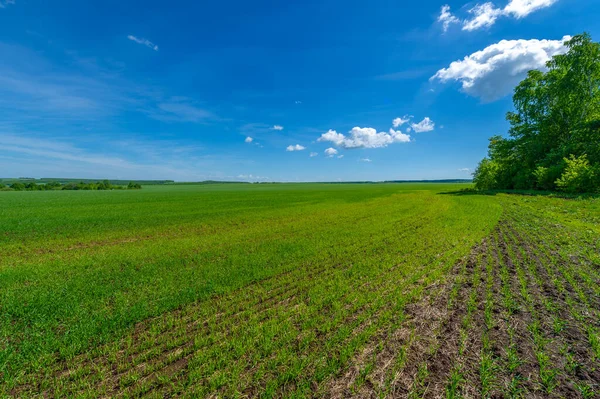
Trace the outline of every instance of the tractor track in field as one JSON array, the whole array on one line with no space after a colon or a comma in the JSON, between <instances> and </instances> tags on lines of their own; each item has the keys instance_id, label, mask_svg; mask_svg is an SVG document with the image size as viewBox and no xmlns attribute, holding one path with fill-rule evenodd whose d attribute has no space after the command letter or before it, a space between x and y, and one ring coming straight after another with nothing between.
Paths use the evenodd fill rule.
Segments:
<instances>
[{"instance_id":1,"label":"tractor track in field","mask_svg":"<svg viewBox=\"0 0 600 399\"><path fill-rule=\"evenodd\" d=\"M192 317L194 310L186 312L178 311L174 315L181 320L185 320L185 329L175 331L177 337L182 337L182 342L171 342L162 349L153 347L140 351L129 352L125 350L121 350L117 353L117 357L122 357L121 363L132 365L136 363L141 363L135 366L119 370L118 364L119 360L110 362L106 356L84 360L80 359L70 363L81 366L83 364L84 371L79 370L71 371L69 366L55 373L53 377L68 383L71 379L80 378L86 374L90 375L90 382L100 379L93 379L94 374L99 374L102 368L109 367L109 379L105 376L101 380L101 384L106 385L109 380L116 381L110 391L115 393L123 389L117 381L126 374L132 367L142 372L150 366L151 374L155 374L157 370L173 368L177 370L185 367L190 356L200 348L194 348L193 338L190 342L188 335L197 335L219 325L217 320L226 320L226 325L239 324L249 320L237 317L251 310L249 317L256 317L263 313L272 313L272 309L289 305L290 301L299 298L296 294L298 290L294 283L286 285L281 279L281 274L279 279L272 278L276 283L274 289L256 289L260 292L264 290L266 297L262 297L246 306L242 306L227 313L216 310L216 315L210 318L214 324L205 321L200 323ZM318 269L311 274L302 273L302 280L319 278L325 280L335 273L341 273L349 267L339 268L324 268ZM138 325L133 336L133 340L128 342L127 346L137 349L150 337L145 334L150 329ZM171 325L167 323L164 328L160 327L161 341L168 341L165 337L172 337L168 331ZM35 386L30 385L13 392L22 392L35 390ZM224 309L230 308L231 302L226 301L216 303ZM401 263L389 269L381 272L388 273L400 267ZM143 324L153 328L155 319ZM259 288L266 285L265 281L256 284ZM367 287L371 282L362 282L361 287ZM170 358L168 362L162 363L164 358ZM246 297L256 297L250 293ZM146 361L144 357L148 358L151 364ZM151 334L157 334L154 329ZM225 334L221 339L227 339ZM431 260L436 261L437 257ZM281 288L281 292L276 291Z\"/></svg>"},{"instance_id":2,"label":"tractor track in field","mask_svg":"<svg viewBox=\"0 0 600 399\"><path fill-rule=\"evenodd\" d=\"M598 327L599 298L593 284L598 282L597 266L586 258L576 264L571 263L546 241L551 239L553 233L547 229L535 230L522 229L518 215L508 213L483 243L474 247L467 261L464 276L456 265L452 270L453 277L406 310L406 317L400 329L381 329L352 360L348 368L327 383L323 396L329 398L436 398L451 397L474 398L600 398L600 367L591 346L589 330ZM459 304L447 305L453 286L458 288ZM467 300L471 294L477 304L473 311L469 310ZM392 368L397 358L402 358L401 367ZM587 265L588 269L576 269L579 264Z\"/></svg>"},{"instance_id":3,"label":"tractor track in field","mask_svg":"<svg viewBox=\"0 0 600 399\"><path fill-rule=\"evenodd\" d=\"M386 329L377 334L353 360L348 370L338 377L328 382L324 397L337 398L353 397L357 398L378 397L382 394L388 394L392 396L399 396L410 391L414 379L429 349L437 338L435 332L452 324L448 321L461 314L461 307L448 307L448 301L453 296L460 297L470 290L469 281L462 281L463 277L470 275L476 265L475 258L478 251L474 251L468 259L463 259L453 267L448 280L428 287L426 295L418 302L406 307L404 323L396 329ZM357 381L365 368L370 362L373 371L358 388ZM458 290L453 292L454 286Z\"/></svg>"},{"instance_id":4,"label":"tractor track in field","mask_svg":"<svg viewBox=\"0 0 600 399\"><path fill-rule=\"evenodd\" d=\"M326 266L310 264L265 279L203 303L196 303L137 324L131 333L120 341L67 361L57 362L51 374L28 376L27 382L11 391L13 397L54 397L95 395L105 397L241 397L396 398L600 398L600 355L597 341L600 328L600 268L588 251L598 245L593 238L581 241L582 251L572 253L561 247L558 232L570 232L564 225L538 225L535 216L524 214L523 210L508 207L495 228L465 256L458 259L451 241L440 244L437 253L428 252L427 243L419 251L398 253L397 263L356 272L351 261ZM317 285L319 297L311 291ZM273 326L287 326L275 331Z\"/></svg>"}]
</instances>

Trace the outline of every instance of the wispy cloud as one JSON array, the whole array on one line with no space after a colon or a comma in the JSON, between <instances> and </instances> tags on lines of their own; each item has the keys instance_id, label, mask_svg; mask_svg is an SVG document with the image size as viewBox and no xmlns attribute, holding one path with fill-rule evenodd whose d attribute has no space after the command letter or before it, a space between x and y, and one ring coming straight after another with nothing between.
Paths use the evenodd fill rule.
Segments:
<instances>
[{"instance_id":1,"label":"wispy cloud","mask_svg":"<svg viewBox=\"0 0 600 399\"><path fill-rule=\"evenodd\" d=\"M185 142L169 139L159 139L129 138L121 140L114 140L104 137L87 138L77 141L66 137L58 139L31 133L21 132L17 134L0 132L0 169L9 176L100 178L116 178L135 179L146 178L191 181L210 179L228 179L227 175L213 169L225 160L232 165L241 165L246 164L242 159L223 155L217 158L203 153L203 147L193 142Z\"/></svg>"},{"instance_id":2,"label":"wispy cloud","mask_svg":"<svg viewBox=\"0 0 600 399\"><path fill-rule=\"evenodd\" d=\"M463 31L473 31L490 27L495 24L499 18L504 17L519 19L523 18L536 11L549 7L559 1L557 0L511 0L504 8L498 7L493 2L487 2L480 4L476 4L467 10L469 17L461 19L452 14L449 5L443 5L437 20L442 26L444 32L448 31L451 25L461 25Z\"/></svg>"},{"instance_id":3,"label":"wispy cloud","mask_svg":"<svg viewBox=\"0 0 600 399\"><path fill-rule=\"evenodd\" d=\"M456 17L450 12L450 6L448 5L443 5L440 14L438 18L438 22L442 23L442 28L444 32L446 32L452 24L460 23L460 20Z\"/></svg>"},{"instance_id":4,"label":"wispy cloud","mask_svg":"<svg viewBox=\"0 0 600 399\"><path fill-rule=\"evenodd\" d=\"M131 35L126 36L128 39L137 43L145 46L155 51L159 51L159 47L149 40L144 38L139 38L135 36Z\"/></svg>"},{"instance_id":5,"label":"wispy cloud","mask_svg":"<svg viewBox=\"0 0 600 399\"><path fill-rule=\"evenodd\" d=\"M18 153L54 159L78 162L105 166L128 167L129 163L120 158L108 156L100 156L89 153L70 144L36 138L35 139L7 134L2 134L0 137L0 150L8 152Z\"/></svg>"},{"instance_id":6,"label":"wispy cloud","mask_svg":"<svg viewBox=\"0 0 600 399\"><path fill-rule=\"evenodd\" d=\"M267 181L271 180L269 177L250 174L241 174L236 177L237 180L240 180L250 182L256 182Z\"/></svg>"},{"instance_id":7,"label":"wispy cloud","mask_svg":"<svg viewBox=\"0 0 600 399\"><path fill-rule=\"evenodd\" d=\"M284 130L284 127L280 125L275 125L270 129L273 130L280 131Z\"/></svg>"},{"instance_id":8,"label":"wispy cloud","mask_svg":"<svg viewBox=\"0 0 600 399\"><path fill-rule=\"evenodd\" d=\"M157 104L157 109L148 113L154 119L171 122L194 122L192 123L205 122L211 119L215 119L216 117L213 113L196 105L192 100L185 98L180 98L176 97L169 100Z\"/></svg>"},{"instance_id":9,"label":"wispy cloud","mask_svg":"<svg viewBox=\"0 0 600 399\"><path fill-rule=\"evenodd\" d=\"M309 157L314 158L312 157L317 157L318 155L318 153L316 152L311 152L309 155Z\"/></svg>"},{"instance_id":10,"label":"wispy cloud","mask_svg":"<svg viewBox=\"0 0 600 399\"><path fill-rule=\"evenodd\" d=\"M418 68L414 69L411 69L400 71L379 75L375 77L376 80L389 81L398 81L415 79L423 76L428 74L428 68Z\"/></svg>"},{"instance_id":11,"label":"wispy cloud","mask_svg":"<svg viewBox=\"0 0 600 399\"><path fill-rule=\"evenodd\" d=\"M3 8L5 8L10 5L14 5L15 4L15 0L0 0L0 9Z\"/></svg>"}]
</instances>

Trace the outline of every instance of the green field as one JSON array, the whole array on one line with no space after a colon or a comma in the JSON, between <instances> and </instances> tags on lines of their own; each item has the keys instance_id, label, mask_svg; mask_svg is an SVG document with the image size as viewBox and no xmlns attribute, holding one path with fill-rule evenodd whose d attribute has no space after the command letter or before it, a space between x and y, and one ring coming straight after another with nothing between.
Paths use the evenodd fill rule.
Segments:
<instances>
[{"instance_id":1,"label":"green field","mask_svg":"<svg viewBox=\"0 0 600 399\"><path fill-rule=\"evenodd\" d=\"M486 196L462 191L468 184L299 184L155 185L132 191L78 191L0 192L0 395L10 397L412 397L600 397L600 200L500 194Z\"/></svg>"}]
</instances>

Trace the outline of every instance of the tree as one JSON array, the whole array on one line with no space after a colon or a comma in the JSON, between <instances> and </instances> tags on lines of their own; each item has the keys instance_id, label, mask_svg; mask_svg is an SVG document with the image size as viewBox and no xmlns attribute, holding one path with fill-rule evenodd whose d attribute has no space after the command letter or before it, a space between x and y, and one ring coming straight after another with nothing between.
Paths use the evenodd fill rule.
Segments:
<instances>
[{"instance_id":1,"label":"tree","mask_svg":"<svg viewBox=\"0 0 600 399\"><path fill-rule=\"evenodd\" d=\"M488 160L481 163L475 174L477 186L504 189L537 189L550 190L576 187L578 191L597 188L596 178L591 179L592 184L574 184L572 178L574 169L582 167L584 156L590 170L595 170L600 164L600 44L593 42L589 34L581 34L564 43L568 50L565 54L554 56L547 64L547 72L533 71L516 87L513 95L514 111L507 114L510 129L507 138L495 136L490 139ZM493 170L493 184L489 177ZM572 171L564 176L568 167ZM560 180L564 186L558 186Z\"/></svg>"},{"instance_id":2,"label":"tree","mask_svg":"<svg viewBox=\"0 0 600 399\"><path fill-rule=\"evenodd\" d=\"M19 182L15 182L11 184L11 188L16 191L21 191L25 190L25 186L23 183Z\"/></svg>"},{"instance_id":3,"label":"tree","mask_svg":"<svg viewBox=\"0 0 600 399\"><path fill-rule=\"evenodd\" d=\"M564 172L560 178L556 180L556 185L559 189L570 193L585 192L591 192L598 188L594 186L595 172L589 163L586 156L576 157L572 154L570 158L565 158L566 167Z\"/></svg>"}]
</instances>

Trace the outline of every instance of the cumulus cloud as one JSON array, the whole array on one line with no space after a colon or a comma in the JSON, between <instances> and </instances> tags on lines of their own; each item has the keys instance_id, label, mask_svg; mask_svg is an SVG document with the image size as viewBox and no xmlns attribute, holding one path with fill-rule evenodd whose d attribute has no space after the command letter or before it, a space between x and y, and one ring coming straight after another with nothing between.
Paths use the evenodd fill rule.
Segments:
<instances>
[{"instance_id":1,"label":"cumulus cloud","mask_svg":"<svg viewBox=\"0 0 600 399\"><path fill-rule=\"evenodd\" d=\"M279 125L275 125L270 129L278 131L282 131L284 128L283 126Z\"/></svg>"},{"instance_id":2,"label":"cumulus cloud","mask_svg":"<svg viewBox=\"0 0 600 399\"><path fill-rule=\"evenodd\" d=\"M135 42L139 44L145 45L146 47L150 48L155 51L159 50L158 46L153 43L150 41L144 38L139 38L135 36L131 35L128 35L128 39Z\"/></svg>"},{"instance_id":3,"label":"cumulus cloud","mask_svg":"<svg viewBox=\"0 0 600 399\"><path fill-rule=\"evenodd\" d=\"M289 145L286 149L287 152L300 151L302 151L306 149L304 146L297 144L295 145Z\"/></svg>"},{"instance_id":4,"label":"cumulus cloud","mask_svg":"<svg viewBox=\"0 0 600 399\"><path fill-rule=\"evenodd\" d=\"M387 147L389 144L396 143L410 142L410 136L401 132L390 129L389 133L383 132L378 132L373 128L364 128L356 127L351 130L347 136L343 134L339 133L334 130L330 130L326 133L322 134L318 141L323 142L330 142L339 147L347 149L364 148L378 148Z\"/></svg>"},{"instance_id":5,"label":"cumulus cloud","mask_svg":"<svg viewBox=\"0 0 600 399\"><path fill-rule=\"evenodd\" d=\"M428 117L426 117L420 122L411 124L411 128L417 133L419 133L433 131L435 127L435 123Z\"/></svg>"},{"instance_id":6,"label":"cumulus cloud","mask_svg":"<svg viewBox=\"0 0 600 399\"><path fill-rule=\"evenodd\" d=\"M252 143L254 139L252 137L248 136L247 138L246 136L245 143Z\"/></svg>"},{"instance_id":7,"label":"cumulus cloud","mask_svg":"<svg viewBox=\"0 0 600 399\"><path fill-rule=\"evenodd\" d=\"M318 153L314 152L311 152L309 155L311 158L314 157L318 156Z\"/></svg>"},{"instance_id":8,"label":"cumulus cloud","mask_svg":"<svg viewBox=\"0 0 600 399\"><path fill-rule=\"evenodd\" d=\"M394 119L392 123L394 128L397 128L401 126L410 121L410 116L405 115L404 117L399 117Z\"/></svg>"},{"instance_id":9,"label":"cumulus cloud","mask_svg":"<svg viewBox=\"0 0 600 399\"><path fill-rule=\"evenodd\" d=\"M479 3L468 10L470 17L461 20L450 12L450 7L447 5L442 6L440 13L437 20L442 26L443 31L446 32L452 24L458 24L462 25L462 30L471 31L487 28L495 24L498 18L503 17L510 17L518 19L523 18L534 12L551 6L559 0L511 0L504 8L498 7L492 2Z\"/></svg>"},{"instance_id":10,"label":"cumulus cloud","mask_svg":"<svg viewBox=\"0 0 600 399\"><path fill-rule=\"evenodd\" d=\"M334 148L330 148L332 147L328 148L324 151L325 153L328 157L332 157L338 154L338 151Z\"/></svg>"},{"instance_id":11,"label":"cumulus cloud","mask_svg":"<svg viewBox=\"0 0 600 399\"><path fill-rule=\"evenodd\" d=\"M438 80L443 83L454 81L461 83L463 91L468 95L480 98L487 102L495 100L509 94L518 83L525 78L528 71L533 69L546 70L546 63L554 55L567 53L567 49L563 42L570 40L571 36L566 36L559 40L503 40L484 49L467 56L463 59L451 63L449 67L439 70L430 80Z\"/></svg>"}]
</instances>

